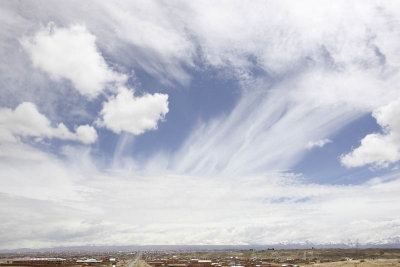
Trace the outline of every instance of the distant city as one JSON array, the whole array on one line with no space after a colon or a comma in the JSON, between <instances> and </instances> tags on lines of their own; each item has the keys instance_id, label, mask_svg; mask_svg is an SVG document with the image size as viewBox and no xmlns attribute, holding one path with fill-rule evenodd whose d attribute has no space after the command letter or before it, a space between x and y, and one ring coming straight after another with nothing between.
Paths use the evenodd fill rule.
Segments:
<instances>
[{"instance_id":1,"label":"distant city","mask_svg":"<svg viewBox=\"0 0 400 267\"><path fill-rule=\"evenodd\" d=\"M171 245L168 250L161 249L162 245L157 248L153 246L151 250L133 251L118 251L104 248L88 248L64 250L60 249L46 252L27 252L1 253L0 258L0 266L33 266L37 267L44 266L93 266L124 267L289 267L312 266L324 266L328 267L334 264L342 266L374 265L385 266L400 266L400 249L378 248L363 249L359 248L343 249L338 248L322 249L311 248L307 249L283 249L269 248L265 250L250 249L230 250L217 250L210 247L201 249L193 250L183 246L172 249Z\"/></svg>"}]
</instances>

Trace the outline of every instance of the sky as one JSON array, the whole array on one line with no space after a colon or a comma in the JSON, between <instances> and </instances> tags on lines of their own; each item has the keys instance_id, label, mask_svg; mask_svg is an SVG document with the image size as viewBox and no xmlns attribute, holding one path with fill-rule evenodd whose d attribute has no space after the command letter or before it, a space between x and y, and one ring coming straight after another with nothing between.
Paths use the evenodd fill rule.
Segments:
<instances>
[{"instance_id":1,"label":"sky","mask_svg":"<svg viewBox=\"0 0 400 267\"><path fill-rule=\"evenodd\" d=\"M317 244L400 244L400 3L396 1L142 1L7 1L0 1L0 215L0 249L93 245L247 245L312 243Z\"/></svg>"}]
</instances>

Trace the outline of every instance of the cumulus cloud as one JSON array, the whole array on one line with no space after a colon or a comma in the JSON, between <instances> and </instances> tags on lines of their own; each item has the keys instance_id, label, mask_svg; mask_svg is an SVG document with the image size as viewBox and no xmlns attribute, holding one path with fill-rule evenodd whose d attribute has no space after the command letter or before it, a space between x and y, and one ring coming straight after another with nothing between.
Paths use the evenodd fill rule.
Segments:
<instances>
[{"instance_id":1,"label":"cumulus cloud","mask_svg":"<svg viewBox=\"0 0 400 267\"><path fill-rule=\"evenodd\" d=\"M123 131L138 135L144 133L145 131L157 129L158 121L162 120L169 111L168 104L168 95L157 93L152 95L148 94L139 97L135 97L132 90L130 90L124 87L120 87L118 95L110 97L108 101L103 104L103 107L100 113L102 118L97 121L98 125L105 127L116 133L120 133Z\"/></svg>"},{"instance_id":2,"label":"cumulus cloud","mask_svg":"<svg viewBox=\"0 0 400 267\"><path fill-rule=\"evenodd\" d=\"M45 71L53 78L57 80L61 78L69 79L80 93L90 98L96 97L108 83L113 83L121 88L116 96L112 96L107 103L104 103L101 113L102 118L98 120L98 125L106 127L116 133L123 131L129 132L136 135L141 134L148 130L156 130L158 121L163 119L168 111L168 95L162 94L146 94L141 97L134 97L132 92L121 85L127 80L125 75L115 72L109 68L96 46L96 37L87 31L86 27L79 25L74 25L67 28L59 28L50 23L47 27L43 28L32 37L25 37L21 43L31 56L34 66ZM86 143L92 143L97 138L94 128L87 126L79 126L76 130L76 138Z\"/></svg>"},{"instance_id":3,"label":"cumulus cloud","mask_svg":"<svg viewBox=\"0 0 400 267\"><path fill-rule=\"evenodd\" d=\"M63 78L70 80L75 87L81 94L91 98L96 97L104 88L108 83L119 83L126 80L125 76L113 71L107 64L96 46L96 37L87 31L85 27L81 25L74 25L67 28L60 28L51 23L46 27L44 27L31 37L25 37L22 41L23 46L30 56L34 66L48 73L50 77L56 80Z\"/></svg>"},{"instance_id":4,"label":"cumulus cloud","mask_svg":"<svg viewBox=\"0 0 400 267\"><path fill-rule=\"evenodd\" d=\"M372 164L378 167L386 167L390 164L400 160L400 100L397 100L374 111L373 114L377 122L382 128L383 133L374 133L366 135L361 141L361 145L349 153L341 156L341 160L342 164L348 167L357 167Z\"/></svg>"},{"instance_id":5,"label":"cumulus cloud","mask_svg":"<svg viewBox=\"0 0 400 267\"><path fill-rule=\"evenodd\" d=\"M82 142L88 144L93 143L96 141L97 137L97 133L96 129L91 126L87 125L83 125L79 126L75 129L76 133L76 138Z\"/></svg>"},{"instance_id":6,"label":"cumulus cloud","mask_svg":"<svg viewBox=\"0 0 400 267\"><path fill-rule=\"evenodd\" d=\"M332 142L332 140L328 139L320 139L322 140L314 141L309 141L306 146L309 150L315 147L320 147L320 148L326 145L327 144Z\"/></svg>"},{"instance_id":7,"label":"cumulus cloud","mask_svg":"<svg viewBox=\"0 0 400 267\"><path fill-rule=\"evenodd\" d=\"M18 142L18 137L34 137L38 140L45 138L55 138L65 140L72 140L81 142L87 144L94 143L97 139L97 133L95 129L88 125L82 125L77 127L75 133L71 132L63 123L59 123L56 127L52 127L50 122L44 115L39 112L34 104L29 102L24 102L15 108L15 110L4 108L0 108L0 142Z\"/></svg>"}]
</instances>

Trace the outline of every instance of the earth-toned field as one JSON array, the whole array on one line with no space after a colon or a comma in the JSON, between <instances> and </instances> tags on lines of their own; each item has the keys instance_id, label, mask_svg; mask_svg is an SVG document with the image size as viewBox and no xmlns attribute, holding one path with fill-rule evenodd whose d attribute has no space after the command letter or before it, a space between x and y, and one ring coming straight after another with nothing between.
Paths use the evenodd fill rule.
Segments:
<instances>
[{"instance_id":1,"label":"earth-toned field","mask_svg":"<svg viewBox=\"0 0 400 267\"><path fill-rule=\"evenodd\" d=\"M379 267L400 266L400 260L398 259L376 259L374 260L361 260L342 261L338 262L320 263L313 264L313 266L317 267L340 267L338 266L351 267Z\"/></svg>"},{"instance_id":2,"label":"earth-toned field","mask_svg":"<svg viewBox=\"0 0 400 267\"><path fill-rule=\"evenodd\" d=\"M138 260L135 265L134 267L151 267L151 266L147 264L144 260Z\"/></svg>"}]
</instances>

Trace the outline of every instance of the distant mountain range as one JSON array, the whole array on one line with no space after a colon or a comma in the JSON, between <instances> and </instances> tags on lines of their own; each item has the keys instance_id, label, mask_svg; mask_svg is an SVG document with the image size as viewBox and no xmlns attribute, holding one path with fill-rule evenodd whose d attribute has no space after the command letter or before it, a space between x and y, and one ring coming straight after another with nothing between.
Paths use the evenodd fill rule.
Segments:
<instances>
[{"instance_id":1,"label":"distant mountain range","mask_svg":"<svg viewBox=\"0 0 400 267\"><path fill-rule=\"evenodd\" d=\"M281 249L309 249L313 248L318 249L341 248L345 249L354 248L400 248L400 243L380 244L359 244L358 246L341 243L323 244L320 245L316 244L307 243L303 244L285 244L263 245L139 245L117 246L97 246L93 245L45 248L38 248L0 249L0 253L23 253L46 252L69 252L67 251L76 252L123 252L146 251L220 251L243 250L256 249L254 250Z\"/></svg>"}]
</instances>

